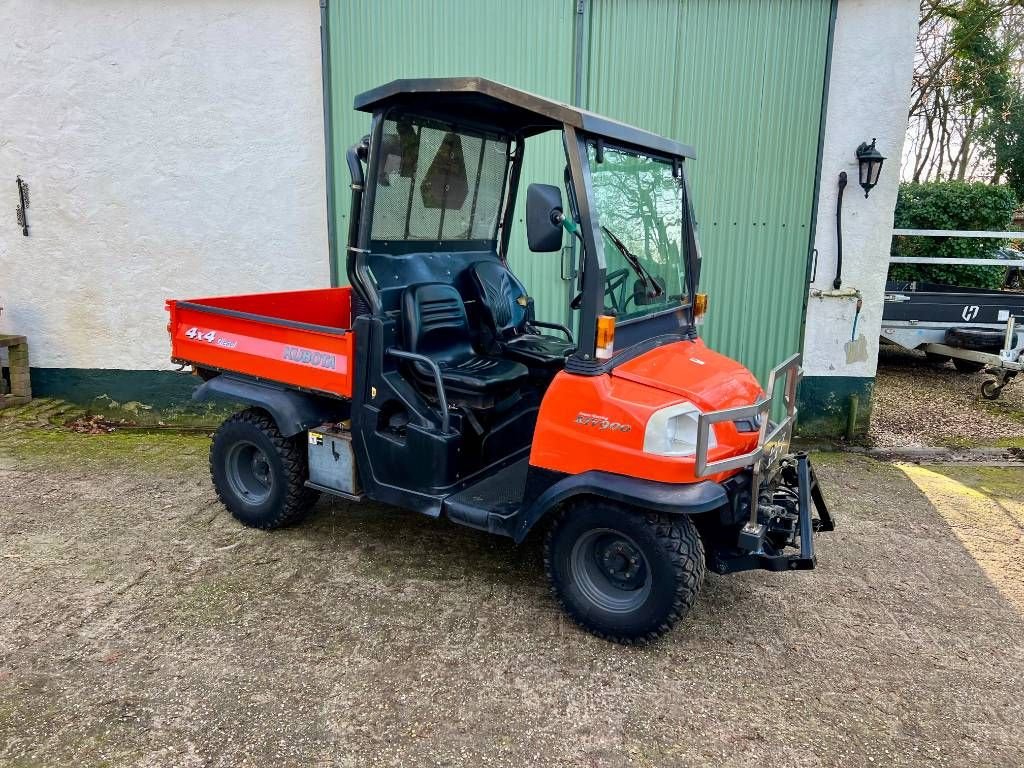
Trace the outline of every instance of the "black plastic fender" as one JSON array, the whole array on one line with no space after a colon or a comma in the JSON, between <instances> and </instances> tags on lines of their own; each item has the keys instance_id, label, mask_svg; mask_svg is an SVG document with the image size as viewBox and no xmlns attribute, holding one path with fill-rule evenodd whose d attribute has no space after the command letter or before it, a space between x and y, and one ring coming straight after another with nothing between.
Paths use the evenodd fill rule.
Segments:
<instances>
[{"instance_id":1,"label":"black plastic fender","mask_svg":"<svg viewBox=\"0 0 1024 768\"><path fill-rule=\"evenodd\" d=\"M244 403L262 408L272 416L283 437L291 437L311 427L317 426L327 421L336 420L347 411L347 403L299 391L271 382L261 381L233 374L220 374L197 387L193 394L193 400L200 401L219 399Z\"/></svg>"},{"instance_id":2,"label":"black plastic fender","mask_svg":"<svg viewBox=\"0 0 1024 768\"><path fill-rule=\"evenodd\" d=\"M727 490L721 485L712 481L702 481L686 484L666 483L594 470L574 475L567 475L551 484L519 513L513 539L520 544L535 524L551 509L575 496L588 495L605 498L639 508L666 514L690 515L717 510L729 502Z\"/></svg>"}]
</instances>

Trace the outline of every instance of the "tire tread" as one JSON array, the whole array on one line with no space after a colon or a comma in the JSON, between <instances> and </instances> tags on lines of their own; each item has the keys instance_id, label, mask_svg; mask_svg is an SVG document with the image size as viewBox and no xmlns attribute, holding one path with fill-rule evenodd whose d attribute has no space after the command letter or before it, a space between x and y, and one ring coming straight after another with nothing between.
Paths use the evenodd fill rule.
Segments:
<instances>
[{"instance_id":1,"label":"tire tread","mask_svg":"<svg viewBox=\"0 0 1024 768\"><path fill-rule=\"evenodd\" d=\"M649 512L635 512L652 530L656 538L668 553L676 576L674 601L665 619L655 628L641 635L631 636L602 631L592 626L576 611L575 607L564 599L556 587L553 569L552 539L559 524L566 515L573 514L573 505L567 505L556 511L545 535L543 551L545 573L549 582L551 592L561 608L579 626L592 634L605 640L627 645L644 645L654 641L670 631L678 620L684 617L695 603L706 574L706 567L703 543L696 529L688 518ZM624 509L623 514L631 514Z\"/></svg>"},{"instance_id":2,"label":"tire tread","mask_svg":"<svg viewBox=\"0 0 1024 768\"><path fill-rule=\"evenodd\" d=\"M304 445L294 438L286 438L281 434L272 418L262 409L250 408L234 414L223 423L222 427L232 423L247 423L261 432L270 440L282 462L286 477L286 486L283 502L273 516L255 523L240 517L216 481L213 484L218 498L237 520L248 526L268 530L284 527L296 523L306 515L319 497L319 493L305 486L308 457ZM216 434L210 449L209 460L211 477L216 477L214 470Z\"/></svg>"}]
</instances>

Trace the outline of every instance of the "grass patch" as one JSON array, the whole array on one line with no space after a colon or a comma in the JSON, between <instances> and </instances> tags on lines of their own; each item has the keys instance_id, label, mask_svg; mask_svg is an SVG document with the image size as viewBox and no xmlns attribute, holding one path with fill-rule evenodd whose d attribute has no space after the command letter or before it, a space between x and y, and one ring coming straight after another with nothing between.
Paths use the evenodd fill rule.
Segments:
<instances>
[{"instance_id":1,"label":"grass patch","mask_svg":"<svg viewBox=\"0 0 1024 768\"><path fill-rule=\"evenodd\" d=\"M157 468L176 471L192 467L208 453L210 440L206 434L183 434L168 432L158 434L119 431L98 435L80 434L60 429L29 428L19 431L13 441L8 443L3 450L12 458L34 464L44 463L52 465L104 465L117 464L149 469Z\"/></svg>"}]
</instances>

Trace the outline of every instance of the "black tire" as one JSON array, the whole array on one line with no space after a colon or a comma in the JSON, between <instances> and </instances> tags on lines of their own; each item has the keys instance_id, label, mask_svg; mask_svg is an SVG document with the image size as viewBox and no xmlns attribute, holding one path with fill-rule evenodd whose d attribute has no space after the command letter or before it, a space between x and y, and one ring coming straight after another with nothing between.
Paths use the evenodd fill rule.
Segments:
<instances>
[{"instance_id":1,"label":"black tire","mask_svg":"<svg viewBox=\"0 0 1024 768\"><path fill-rule=\"evenodd\" d=\"M953 347L981 351L997 352L1002 348L1005 341L1005 332L1001 330L983 328L961 327L947 329L945 336L945 343Z\"/></svg>"},{"instance_id":2,"label":"black tire","mask_svg":"<svg viewBox=\"0 0 1024 768\"><path fill-rule=\"evenodd\" d=\"M985 364L980 362L958 358L953 358L954 368L961 373L975 373L979 372L985 368Z\"/></svg>"},{"instance_id":3,"label":"black tire","mask_svg":"<svg viewBox=\"0 0 1024 768\"><path fill-rule=\"evenodd\" d=\"M209 462L213 484L219 499L235 518L246 526L269 530L292 524L302 518L316 502L319 494L303 485L308 477L306 448L301 440L282 436L272 418L261 409L248 409L232 416L223 422L213 437Z\"/></svg>"},{"instance_id":4,"label":"black tire","mask_svg":"<svg viewBox=\"0 0 1024 768\"><path fill-rule=\"evenodd\" d=\"M544 547L545 570L554 596L563 609L580 626L603 639L626 644L640 644L652 641L669 631L693 606L702 586L706 570L703 543L689 518L637 512L599 499L588 499L571 504L559 512L548 529Z\"/></svg>"},{"instance_id":5,"label":"black tire","mask_svg":"<svg viewBox=\"0 0 1024 768\"><path fill-rule=\"evenodd\" d=\"M1000 397L1001 391L1003 387L997 379L988 379L981 383L981 393L984 398L990 400L996 400Z\"/></svg>"}]
</instances>

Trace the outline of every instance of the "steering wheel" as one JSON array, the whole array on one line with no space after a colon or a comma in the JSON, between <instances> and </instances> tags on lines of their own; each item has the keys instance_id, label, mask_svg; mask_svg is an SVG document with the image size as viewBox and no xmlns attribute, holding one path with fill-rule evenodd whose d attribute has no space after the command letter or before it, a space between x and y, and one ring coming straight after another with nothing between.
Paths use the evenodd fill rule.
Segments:
<instances>
[{"instance_id":1,"label":"steering wheel","mask_svg":"<svg viewBox=\"0 0 1024 768\"><path fill-rule=\"evenodd\" d=\"M612 309L616 314L620 314L625 308L626 299L625 290L626 283L631 271L623 268L606 275L604 296L606 301L610 301L610 308L606 302L605 309ZM576 310L580 308L584 294L581 292L571 301L570 308Z\"/></svg>"}]
</instances>

